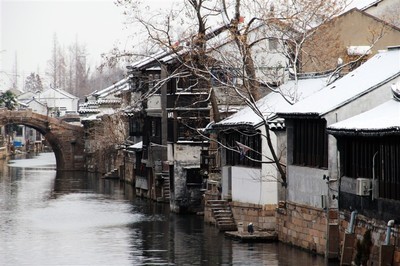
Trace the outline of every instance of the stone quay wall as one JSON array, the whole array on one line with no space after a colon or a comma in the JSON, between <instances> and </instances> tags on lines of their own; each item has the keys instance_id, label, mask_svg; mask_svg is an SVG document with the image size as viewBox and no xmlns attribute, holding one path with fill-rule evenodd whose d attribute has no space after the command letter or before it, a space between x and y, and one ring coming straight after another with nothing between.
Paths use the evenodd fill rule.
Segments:
<instances>
[{"instance_id":1,"label":"stone quay wall","mask_svg":"<svg viewBox=\"0 0 400 266\"><path fill-rule=\"evenodd\" d=\"M242 223L244 227L244 231L247 231L247 226L249 223L253 223L255 230L264 231L275 231L276 227L276 222L275 211L278 205L271 204L263 205L247 203L244 203L232 201L230 204L234 219L237 225Z\"/></svg>"},{"instance_id":2,"label":"stone quay wall","mask_svg":"<svg viewBox=\"0 0 400 266\"><path fill-rule=\"evenodd\" d=\"M369 265L379 265L380 248L385 242L387 226L387 223L374 219L368 218L362 215L358 214L356 217L354 225L354 233L356 237L356 240L354 244L353 252L352 256L354 261L357 251L357 241L362 241L367 230L370 230L371 234L372 246L370 250ZM392 264L394 266L400 266L400 249L399 226L395 225L391 230L390 245L394 245L395 247ZM340 214L340 233L341 247L343 244L344 236L348 228L350 219L351 213L347 211L343 212L343 210Z\"/></svg>"},{"instance_id":3,"label":"stone quay wall","mask_svg":"<svg viewBox=\"0 0 400 266\"><path fill-rule=\"evenodd\" d=\"M301 205L290 202L286 202L285 206L281 206L276 210L277 220L277 230L279 241L302 248L321 255L325 255L327 243L327 213L322 209L314 208L309 206Z\"/></svg>"}]
</instances>

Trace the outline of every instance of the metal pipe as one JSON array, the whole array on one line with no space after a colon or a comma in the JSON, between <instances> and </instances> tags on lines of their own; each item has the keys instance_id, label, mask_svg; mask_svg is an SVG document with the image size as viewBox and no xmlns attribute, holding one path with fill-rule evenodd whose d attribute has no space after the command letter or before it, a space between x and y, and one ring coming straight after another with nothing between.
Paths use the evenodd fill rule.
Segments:
<instances>
[{"instance_id":1,"label":"metal pipe","mask_svg":"<svg viewBox=\"0 0 400 266\"><path fill-rule=\"evenodd\" d=\"M349 233L353 233L354 228L355 218L358 212L356 211L358 210L353 210L355 211L352 211L349 225L348 226L347 232Z\"/></svg>"},{"instance_id":2,"label":"metal pipe","mask_svg":"<svg viewBox=\"0 0 400 266\"><path fill-rule=\"evenodd\" d=\"M372 178L373 176L372 181L371 189L372 195L372 201L374 201L375 187L375 158L378 153L378 150L373 156L372 162L373 160L372 174Z\"/></svg>"},{"instance_id":3,"label":"metal pipe","mask_svg":"<svg viewBox=\"0 0 400 266\"><path fill-rule=\"evenodd\" d=\"M389 245L390 243L391 228L392 228L395 222L394 220L390 220L387 225L386 236L385 241L385 245Z\"/></svg>"}]
</instances>

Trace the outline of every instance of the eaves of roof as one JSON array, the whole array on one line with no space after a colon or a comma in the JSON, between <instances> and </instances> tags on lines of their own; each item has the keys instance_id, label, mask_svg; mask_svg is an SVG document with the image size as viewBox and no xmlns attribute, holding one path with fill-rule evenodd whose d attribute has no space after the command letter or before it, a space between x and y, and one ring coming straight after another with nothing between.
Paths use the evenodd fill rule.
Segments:
<instances>
[{"instance_id":1,"label":"eaves of roof","mask_svg":"<svg viewBox=\"0 0 400 266\"><path fill-rule=\"evenodd\" d=\"M104 97L108 95L114 91L118 90L119 89L123 89L126 87L123 85L128 85L127 83L129 78L127 77L123 79L108 87L97 92L92 94L93 96L98 97Z\"/></svg>"},{"instance_id":2,"label":"eaves of roof","mask_svg":"<svg viewBox=\"0 0 400 266\"><path fill-rule=\"evenodd\" d=\"M335 136L353 136L374 137L378 137L394 135L400 136L400 127L396 126L395 126L383 129L365 129L361 130L357 129L345 129L327 128L327 132Z\"/></svg>"},{"instance_id":3,"label":"eaves of roof","mask_svg":"<svg viewBox=\"0 0 400 266\"><path fill-rule=\"evenodd\" d=\"M279 113L278 111L277 116L280 117L287 119L309 119L316 118L320 117L320 114L316 112L297 113L296 112L292 113Z\"/></svg>"}]
</instances>

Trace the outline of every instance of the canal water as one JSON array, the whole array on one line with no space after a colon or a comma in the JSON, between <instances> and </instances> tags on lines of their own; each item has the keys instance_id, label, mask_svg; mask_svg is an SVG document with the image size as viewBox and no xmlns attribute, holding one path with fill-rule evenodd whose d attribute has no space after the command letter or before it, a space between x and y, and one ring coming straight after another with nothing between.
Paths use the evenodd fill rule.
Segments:
<instances>
[{"instance_id":1,"label":"canal water","mask_svg":"<svg viewBox=\"0 0 400 266\"><path fill-rule=\"evenodd\" d=\"M28 158L18 158L8 161L0 161L0 265L186 265L326 265L323 258L283 244L273 243L242 243L227 238L213 226L204 223L202 217L191 215L177 215L170 212L167 204L158 203L135 197L131 186L114 180L106 180L83 173L56 173L55 168L55 159L53 153L42 153Z\"/></svg>"}]
</instances>

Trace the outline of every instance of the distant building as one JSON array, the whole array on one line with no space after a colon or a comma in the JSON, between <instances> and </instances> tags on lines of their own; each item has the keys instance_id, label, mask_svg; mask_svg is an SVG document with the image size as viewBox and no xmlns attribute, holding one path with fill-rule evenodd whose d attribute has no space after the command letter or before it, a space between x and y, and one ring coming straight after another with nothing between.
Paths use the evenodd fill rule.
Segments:
<instances>
[{"instance_id":1,"label":"distant building","mask_svg":"<svg viewBox=\"0 0 400 266\"><path fill-rule=\"evenodd\" d=\"M33 112L54 117L63 117L69 114L77 114L78 104L79 98L59 88L50 88L43 91L31 92L31 91L19 94L17 97L19 103L19 108L25 108L32 109ZM14 143L20 147L24 146L26 150L35 149L35 146L37 146L43 142L43 138L41 134L34 129L24 126L20 126L20 128L14 137ZM31 147L26 146L27 142Z\"/></svg>"},{"instance_id":2,"label":"distant building","mask_svg":"<svg viewBox=\"0 0 400 266\"><path fill-rule=\"evenodd\" d=\"M394 46L399 45L400 35L400 28L397 27L358 9L354 8L319 26L313 35L305 41L304 46L301 63L301 72L314 72L331 71L339 67L344 69L341 71L347 73L354 69L380 51L385 49L390 46Z\"/></svg>"},{"instance_id":3,"label":"distant building","mask_svg":"<svg viewBox=\"0 0 400 266\"><path fill-rule=\"evenodd\" d=\"M36 112L54 117L58 117L63 116L69 113L77 113L78 109L78 104L79 98L59 88L48 88L43 91L33 92L26 92L22 94L17 97L18 101L27 104L27 108L36 109ZM47 110L44 112L43 106L45 106Z\"/></svg>"}]
</instances>

